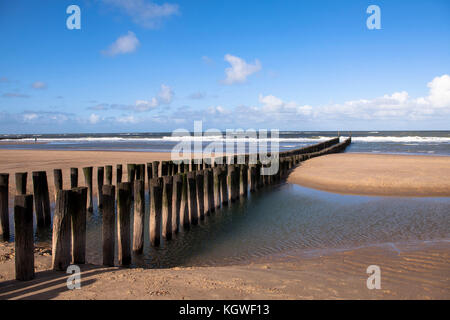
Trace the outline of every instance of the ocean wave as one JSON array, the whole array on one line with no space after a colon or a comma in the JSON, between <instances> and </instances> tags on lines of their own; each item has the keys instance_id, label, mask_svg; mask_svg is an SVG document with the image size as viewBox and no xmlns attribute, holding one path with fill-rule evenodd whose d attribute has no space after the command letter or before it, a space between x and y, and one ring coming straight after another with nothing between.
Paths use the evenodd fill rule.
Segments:
<instances>
[{"instance_id":1,"label":"ocean wave","mask_svg":"<svg viewBox=\"0 0 450 320\"><path fill-rule=\"evenodd\" d=\"M388 142L411 143L450 143L450 137L442 137L420 136L406 136L402 137L390 136L365 136L361 137L352 137L352 142Z\"/></svg>"}]
</instances>

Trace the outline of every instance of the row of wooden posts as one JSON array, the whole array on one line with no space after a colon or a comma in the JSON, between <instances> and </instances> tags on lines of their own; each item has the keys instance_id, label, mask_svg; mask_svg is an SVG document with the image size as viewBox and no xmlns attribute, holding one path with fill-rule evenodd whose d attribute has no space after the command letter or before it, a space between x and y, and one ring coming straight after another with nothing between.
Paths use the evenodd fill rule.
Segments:
<instances>
[{"instance_id":1,"label":"row of wooden posts","mask_svg":"<svg viewBox=\"0 0 450 320\"><path fill-rule=\"evenodd\" d=\"M249 191L254 192L266 186L277 183L286 177L289 170L300 162L316 156L344 151L351 141L350 137L342 143L336 138L312 146L278 153L279 169L275 175L261 175L261 168L271 164L249 164L250 155L243 155L239 164L237 155L220 159L187 160L177 164L171 161L155 161L146 164L127 164L128 182L122 182L123 165L116 165L116 186L113 185L113 169L111 165L97 168L98 206L102 212L103 266L114 266L115 254L115 234L118 240L118 261L120 266L127 266L131 264L131 251L138 254L142 253L144 245L145 201L145 179L147 175L150 210L149 225L150 239L152 246L160 246L161 238L169 240L182 229L188 230L222 206L226 206L242 197L247 197ZM93 210L93 167L84 167L85 187L78 187L78 168L70 169L71 190L63 190L63 175L60 169L54 169L55 197L55 210L53 218L52 249L52 264L54 270L65 270L71 263L84 265L86 252L86 213ZM32 172L34 196L26 193L27 173L16 173L16 193L14 201L16 280L28 280L34 277L33 203L38 227L49 227L51 223L50 202L46 171ZM0 174L0 205L1 231L4 237L9 237L8 198L8 174ZM130 224L134 204L134 222L132 235Z\"/></svg>"}]
</instances>

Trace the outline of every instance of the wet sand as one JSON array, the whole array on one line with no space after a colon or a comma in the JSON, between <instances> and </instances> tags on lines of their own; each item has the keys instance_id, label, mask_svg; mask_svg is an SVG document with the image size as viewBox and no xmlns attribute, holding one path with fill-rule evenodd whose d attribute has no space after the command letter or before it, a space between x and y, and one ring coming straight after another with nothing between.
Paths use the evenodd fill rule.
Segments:
<instances>
[{"instance_id":1,"label":"wet sand","mask_svg":"<svg viewBox=\"0 0 450 320\"><path fill-rule=\"evenodd\" d=\"M21 282L14 280L14 261L12 256L0 260L0 300L5 299L450 299L450 264L449 243L423 244L420 248L412 250L400 246L384 245L344 251L312 258L286 257L280 261L276 261L238 266L178 268L162 269L143 269L107 268L90 265L82 266L81 290L68 290L66 286L67 275L63 272L50 272L51 257L45 252L36 253L36 277L33 281ZM368 275L365 271L369 265L379 265L381 272L381 289L369 290L366 285ZM12 252L11 248L0 245L0 253Z\"/></svg>"},{"instance_id":2,"label":"wet sand","mask_svg":"<svg viewBox=\"0 0 450 320\"><path fill-rule=\"evenodd\" d=\"M340 153L314 158L304 162L289 175L288 182L297 184L307 187L336 193L362 195L395 196L436 197L450 197L450 157L445 156L394 155L374 154Z\"/></svg>"}]
</instances>

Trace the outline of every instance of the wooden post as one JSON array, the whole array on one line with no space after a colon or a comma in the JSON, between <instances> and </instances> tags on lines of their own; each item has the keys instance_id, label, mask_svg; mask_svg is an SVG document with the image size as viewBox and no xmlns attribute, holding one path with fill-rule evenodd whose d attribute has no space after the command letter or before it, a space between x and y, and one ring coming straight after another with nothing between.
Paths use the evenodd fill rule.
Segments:
<instances>
[{"instance_id":1,"label":"wooden post","mask_svg":"<svg viewBox=\"0 0 450 320\"><path fill-rule=\"evenodd\" d=\"M162 234L165 239L170 240L172 237L172 207L173 185L173 176L164 176L163 179L163 185L162 218Z\"/></svg>"},{"instance_id":2,"label":"wooden post","mask_svg":"<svg viewBox=\"0 0 450 320\"><path fill-rule=\"evenodd\" d=\"M161 177L167 176L168 174L168 161L162 161L161 164Z\"/></svg>"},{"instance_id":3,"label":"wooden post","mask_svg":"<svg viewBox=\"0 0 450 320\"><path fill-rule=\"evenodd\" d=\"M159 165L159 161L153 161L152 166L152 170L153 174L152 177L155 178L159 177L159 171L158 169Z\"/></svg>"},{"instance_id":4,"label":"wooden post","mask_svg":"<svg viewBox=\"0 0 450 320\"><path fill-rule=\"evenodd\" d=\"M62 170L60 169L54 169L53 176L54 174L54 182L55 188L54 192L55 200L56 201L58 191L63 189L63 181Z\"/></svg>"},{"instance_id":5,"label":"wooden post","mask_svg":"<svg viewBox=\"0 0 450 320\"><path fill-rule=\"evenodd\" d=\"M227 206L228 204L228 193L227 174L227 165L223 165L220 176L221 186L220 184L221 198L222 202L222 206Z\"/></svg>"},{"instance_id":6,"label":"wooden post","mask_svg":"<svg viewBox=\"0 0 450 320\"><path fill-rule=\"evenodd\" d=\"M149 227L151 244L154 246L159 246L160 244L161 225L162 209L162 178L153 178L150 182L150 196L151 200L150 205L150 225Z\"/></svg>"},{"instance_id":7,"label":"wooden post","mask_svg":"<svg viewBox=\"0 0 450 320\"><path fill-rule=\"evenodd\" d=\"M103 265L108 266L114 266L115 240L115 186L111 185L104 185L102 190L103 196L102 225L103 251Z\"/></svg>"},{"instance_id":8,"label":"wooden post","mask_svg":"<svg viewBox=\"0 0 450 320\"><path fill-rule=\"evenodd\" d=\"M196 175L194 171L190 171L187 175L187 188L188 200L189 216L190 224L197 225L198 223L198 209L197 205L196 184Z\"/></svg>"},{"instance_id":9,"label":"wooden post","mask_svg":"<svg viewBox=\"0 0 450 320\"><path fill-rule=\"evenodd\" d=\"M116 183L117 185L122 182L123 170L123 166L121 164L117 164L116 167Z\"/></svg>"},{"instance_id":10,"label":"wooden post","mask_svg":"<svg viewBox=\"0 0 450 320\"><path fill-rule=\"evenodd\" d=\"M78 168L71 168L70 170L70 174L71 188L75 188L78 187Z\"/></svg>"},{"instance_id":11,"label":"wooden post","mask_svg":"<svg viewBox=\"0 0 450 320\"><path fill-rule=\"evenodd\" d=\"M18 195L24 195L26 194L27 184L27 172L22 172L20 173L15 173L15 177L16 193Z\"/></svg>"},{"instance_id":12,"label":"wooden post","mask_svg":"<svg viewBox=\"0 0 450 320\"><path fill-rule=\"evenodd\" d=\"M188 190L187 173L186 173L181 176L182 180L182 191L181 195L180 214L180 225L182 225L185 230L189 230L190 226L189 210L188 199Z\"/></svg>"},{"instance_id":13,"label":"wooden post","mask_svg":"<svg viewBox=\"0 0 450 320\"><path fill-rule=\"evenodd\" d=\"M248 165L244 164L242 164L241 167L240 184L241 182L240 189L240 193L243 197L247 197L248 195Z\"/></svg>"},{"instance_id":14,"label":"wooden post","mask_svg":"<svg viewBox=\"0 0 450 320\"><path fill-rule=\"evenodd\" d=\"M8 241L10 236L9 221L9 173L0 174L0 232L2 235L4 241Z\"/></svg>"},{"instance_id":15,"label":"wooden post","mask_svg":"<svg viewBox=\"0 0 450 320\"><path fill-rule=\"evenodd\" d=\"M118 251L118 258L120 266L127 266L131 264L130 230L131 201L131 189L132 185L131 182L126 182L118 185L117 213L117 217Z\"/></svg>"},{"instance_id":16,"label":"wooden post","mask_svg":"<svg viewBox=\"0 0 450 320\"><path fill-rule=\"evenodd\" d=\"M51 226L51 210L50 205L49 190L47 176L46 171L41 171L40 173L40 177L42 188L42 203L44 215L45 223L46 228Z\"/></svg>"},{"instance_id":17,"label":"wooden post","mask_svg":"<svg viewBox=\"0 0 450 320\"><path fill-rule=\"evenodd\" d=\"M113 169L112 165L109 165L105 166L106 183L106 185L112 185L113 175ZM99 191L102 192L102 189Z\"/></svg>"},{"instance_id":18,"label":"wooden post","mask_svg":"<svg viewBox=\"0 0 450 320\"><path fill-rule=\"evenodd\" d=\"M204 170L204 202L205 208L204 210L206 215L208 216L215 210L214 201L214 192L212 168L209 168Z\"/></svg>"},{"instance_id":19,"label":"wooden post","mask_svg":"<svg viewBox=\"0 0 450 320\"><path fill-rule=\"evenodd\" d=\"M133 239L133 252L140 254L143 252L144 242L144 233L145 211L145 184L143 180L139 179L134 182L134 193L135 197L134 204L134 216Z\"/></svg>"},{"instance_id":20,"label":"wooden post","mask_svg":"<svg viewBox=\"0 0 450 320\"><path fill-rule=\"evenodd\" d=\"M145 181L145 164L137 164L136 167L136 180L140 180Z\"/></svg>"},{"instance_id":21,"label":"wooden post","mask_svg":"<svg viewBox=\"0 0 450 320\"><path fill-rule=\"evenodd\" d=\"M84 167L83 170L84 175L85 179L85 185L88 189L87 198L87 210L90 212L94 211L93 210L93 198L92 200L93 192L93 188L92 179L93 167Z\"/></svg>"},{"instance_id":22,"label":"wooden post","mask_svg":"<svg viewBox=\"0 0 450 320\"><path fill-rule=\"evenodd\" d=\"M33 279L35 275L34 268L34 244L33 221L33 195L16 195L14 201L14 214L15 236L15 268L16 280L20 280L24 281Z\"/></svg>"},{"instance_id":23,"label":"wooden post","mask_svg":"<svg viewBox=\"0 0 450 320\"><path fill-rule=\"evenodd\" d=\"M127 164L127 172L128 180L126 180L132 184L130 185L134 185L134 183L136 175L136 164Z\"/></svg>"},{"instance_id":24,"label":"wooden post","mask_svg":"<svg viewBox=\"0 0 450 320\"><path fill-rule=\"evenodd\" d=\"M33 183L34 197L35 209L38 227L50 226L51 222L50 205L48 186L47 177L45 171L39 171L37 172L33 172Z\"/></svg>"},{"instance_id":25,"label":"wooden post","mask_svg":"<svg viewBox=\"0 0 450 320\"><path fill-rule=\"evenodd\" d=\"M213 177L214 191L213 189L214 195L214 205L215 209L216 209L220 208L221 203L220 190L220 183L221 167L214 167L213 170Z\"/></svg>"},{"instance_id":26,"label":"wooden post","mask_svg":"<svg viewBox=\"0 0 450 320\"><path fill-rule=\"evenodd\" d=\"M153 177L152 163L147 163L147 176L148 182L150 182L150 181ZM148 184L149 187L149 183Z\"/></svg>"},{"instance_id":27,"label":"wooden post","mask_svg":"<svg viewBox=\"0 0 450 320\"><path fill-rule=\"evenodd\" d=\"M179 232L180 224L181 205L182 193L182 184L183 186L182 177L180 174L177 174L173 176L173 185L172 208L172 232L176 234Z\"/></svg>"},{"instance_id":28,"label":"wooden post","mask_svg":"<svg viewBox=\"0 0 450 320\"><path fill-rule=\"evenodd\" d=\"M85 264L86 248L86 215L87 191L88 191L86 187L72 188L72 196L71 198L72 202L70 205L72 208L71 216L72 234L72 258L74 264Z\"/></svg>"},{"instance_id":29,"label":"wooden post","mask_svg":"<svg viewBox=\"0 0 450 320\"><path fill-rule=\"evenodd\" d=\"M240 188L241 171L241 167L239 164L235 164L235 168L234 183L234 197L235 201L239 199L240 197L240 192L241 186Z\"/></svg>"},{"instance_id":30,"label":"wooden post","mask_svg":"<svg viewBox=\"0 0 450 320\"><path fill-rule=\"evenodd\" d=\"M52 266L53 270L65 271L71 262L71 209L72 201L71 196L72 191L68 190L60 190L57 195L56 205L53 222L52 249Z\"/></svg>"},{"instance_id":31,"label":"wooden post","mask_svg":"<svg viewBox=\"0 0 450 320\"><path fill-rule=\"evenodd\" d=\"M200 220L204 220L205 219L205 215L204 194L204 171L202 170L198 170L196 176L196 192L197 200L198 212Z\"/></svg>"},{"instance_id":32,"label":"wooden post","mask_svg":"<svg viewBox=\"0 0 450 320\"><path fill-rule=\"evenodd\" d=\"M251 165L249 169L250 169L250 192L255 192L257 188L256 185L257 181L256 180L256 173L257 167L255 165Z\"/></svg>"},{"instance_id":33,"label":"wooden post","mask_svg":"<svg viewBox=\"0 0 450 320\"><path fill-rule=\"evenodd\" d=\"M102 197L102 188L104 184L104 167L98 167L97 170L97 192L98 204L98 208L102 208L102 202L103 204Z\"/></svg>"},{"instance_id":34,"label":"wooden post","mask_svg":"<svg viewBox=\"0 0 450 320\"><path fill-rule=\"evenodd\" d=\"M229 164L231 165L228 165L227 182L228 200L230 202L234 202L235 200L235 165L233 164Z\"/></svg>"}]
</instances>

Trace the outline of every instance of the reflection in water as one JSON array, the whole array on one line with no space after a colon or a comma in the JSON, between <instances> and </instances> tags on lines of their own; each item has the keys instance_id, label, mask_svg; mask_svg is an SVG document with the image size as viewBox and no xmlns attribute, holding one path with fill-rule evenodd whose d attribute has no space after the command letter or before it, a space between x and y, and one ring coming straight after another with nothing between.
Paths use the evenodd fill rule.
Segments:
<instances>
[{"instance_id":1,"label":"reflection in water","mask_svg":"<svg viewBox=\"0 0 450 320\"><path fill-rule=\"evenodd\" d=\"M450 238L450 198L416 198L372 197L334 194L305 188L295 185L284 184L254 193L246 200L240 201L213 214L197 226L193 226L189 232L181 232L170 241L162 243L159 248L154 248L149 245L148 228L148 204L145 225L145 246L143 255L133 257L133 264L137 266L156 267L224 265L253 261L260 258L294 249L306 250L323 249L337 249L391 242L404 242L420 240L438 240ZM101 264L102 258L101 211L88 214L87 238L87 259L90 263ZM36 241L51 244L51 233L39 231L36 236Z\"/></svg>"}]
</instances>

